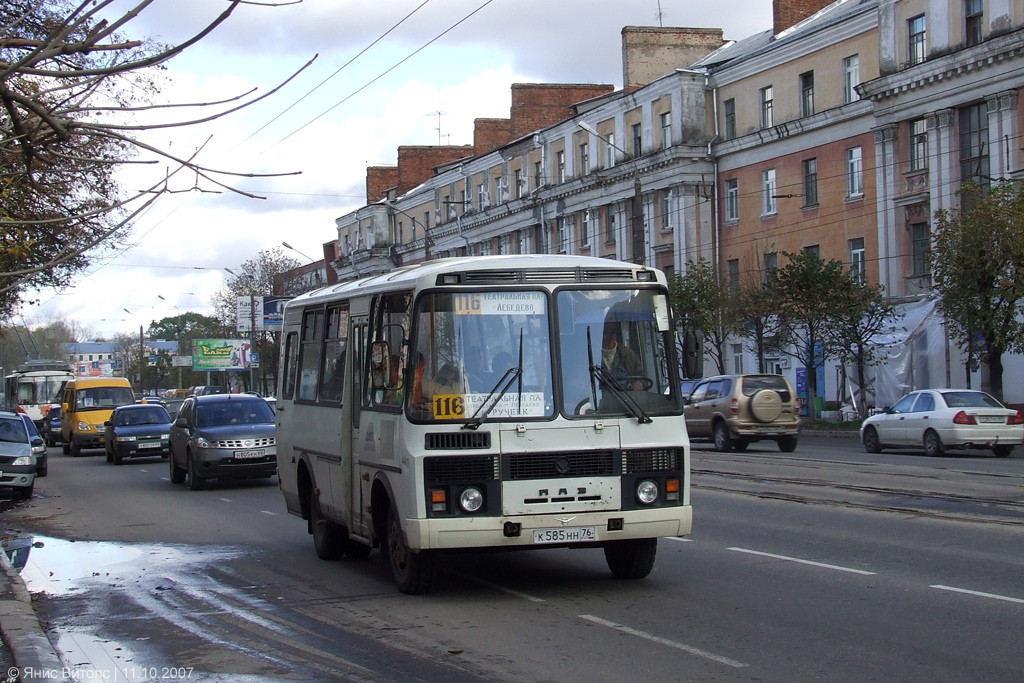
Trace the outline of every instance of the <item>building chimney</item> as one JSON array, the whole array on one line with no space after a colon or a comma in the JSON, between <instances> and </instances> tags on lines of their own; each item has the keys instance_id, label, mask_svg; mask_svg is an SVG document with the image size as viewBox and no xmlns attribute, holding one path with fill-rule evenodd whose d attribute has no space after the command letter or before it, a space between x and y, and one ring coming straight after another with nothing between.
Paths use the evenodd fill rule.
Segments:
<instances>
[{"instance_id":1,"label":"building chimney","mask_svg":"<svg viewBox=\"0 0 1024 683\"><path fill-rule=\"evenodd\" d=\"M625 26L622 31L623 87L628 91L637 89L680 68L688 67L721 46L724 42L722 29Z\"/></svg>"},{"instance_id":2,"label":"building chimney","mask_svg":"<svg viewBox=\"0 0 1024 683\"><path fill-rule=\"evenodd\" d=\"M809 17L836 1L834 0L773 0L773 34L776 35Z\"/></svg>"}]
</instances>

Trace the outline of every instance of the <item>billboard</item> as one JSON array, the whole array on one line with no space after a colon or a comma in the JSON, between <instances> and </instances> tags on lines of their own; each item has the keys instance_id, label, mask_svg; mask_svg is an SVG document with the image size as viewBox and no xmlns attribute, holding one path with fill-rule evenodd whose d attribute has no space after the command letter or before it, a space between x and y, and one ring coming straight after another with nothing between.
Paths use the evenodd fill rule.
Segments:
<instances>
[{"instance_id":1,"label":"billboard","mask_svg":"<svg viewBox=\"0 0 1024 683\"><path fill-rule=\"evenodd\" d=\"M285 303L294 297L286 296L236 296L236 332L249 332L251 327L255 324L255 331L281 331L283 327L283 313Z\"/></svg>"},{"instance_id":2,"label":"billboard","mask_svg":"<svg viewBox=\"0 0 1024 683\"><path fill-rule=\"evenodd\" d=\"M193 343L192 362L193 369L197 371L210 371L243 370L250 368L250 344L249 340L224 339L194 339Z\"/></svg>"}]
</instances>

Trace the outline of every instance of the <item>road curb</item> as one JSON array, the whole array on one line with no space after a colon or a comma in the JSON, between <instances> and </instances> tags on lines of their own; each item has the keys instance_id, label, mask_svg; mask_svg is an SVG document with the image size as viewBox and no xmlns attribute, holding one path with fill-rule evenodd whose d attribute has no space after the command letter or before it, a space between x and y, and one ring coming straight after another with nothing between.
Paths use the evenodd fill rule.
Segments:
<instances>
[{"instance_id":1,"label":"road curb","mask_svg":"<svg viewBox=\"0 0 1024 683\"><path fill-rule=\"evenodd\" d=\"M860 439L860 434L858 430L828 430L806 429L800 432L801 436L828 438Z\"/></svg>"},{"instance_id":2,"label":"road curb","mask_svg":"<svg viewBox=\"0 0 1024 683\"><path fill-rule=\"evenodd\" d=\"M46 680L62 680L64 669L59 657L35 612L30 595L21 576L11 563L6 553L0 550L0 582L6 584L0 594L12 594L14 599L0 599L0 632L11 650L18 673L18 680L25 682L37 679Z\"/></svg>"}]
</instances>

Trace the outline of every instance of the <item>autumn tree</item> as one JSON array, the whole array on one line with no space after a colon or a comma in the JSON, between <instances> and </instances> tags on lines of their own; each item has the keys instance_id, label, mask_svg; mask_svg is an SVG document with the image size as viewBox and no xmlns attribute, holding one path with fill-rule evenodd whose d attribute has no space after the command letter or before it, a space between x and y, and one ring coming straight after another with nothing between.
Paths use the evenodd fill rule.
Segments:
<instances>
[{"instance_id":1,"label":"autumn tree","mask_svg":"<svg viewBox=\"0 0 1024 683\"><path fill-rule=\"evenodd\" d=\"M704 352L715 363L720 374L725 374L725 343L734 330L734 320L730 313L731 296L728 284L721 281L718 270L703 256L698 262L688 262L685 274L674 274L669 281L670 297L675 311L686 319L689 324L703 335L704 343Z\"/></svg>"},{"instance_id":2,"label":"autumn tree","mask_svg":"<svg viewBox=\"0 0 1024 683\"><path fill-rule=\"evenodd\" d=\"M163 318L152 323L147 330L147 334L150 339L162 339L178 342L177 356L192 356L193 339L223 338L235 335L234 329L228 330L218 318L190 311ZM186 367L173 367L171 374L178 386L182 388L205 383L205 372L194 372L190 365Z\"/></svg>"},{"instance_id":3,"label":"autumn tree","mask_svg":"<svg viewBox=\"0 0 1024 683\"><path fill-rule=\"evenodd\" d=\"M939 294L938 308L944 314L949 335L967 355L983 363L982 387L1001 401L1003 397L1003 354L1010 352L1024 352L1024 320L1021 316L1024 297L1024 187L1006 182L993 185L987 192L975 185L966 185L959 193L960 208L956 210L937 210L930 258L933 287Z\"/></svg>"},{"instance_id":4,"label":"autumn tree","mask_svg":"<svg viewBox=\"0 0 1024 683\"><path fill-rule=\"evenodd\" d=\"M759 262L756 267L747 270L735 287L730 286L729 315L733 322L738 336L744 340L746 350L754 355L757 361L757 372L766 372L766 357L769 352L777 353L779 310L776 277L776 269L763 267Z\"/></svg>"},{"instance_id":5,"label":"autumn tree","mask_svg":"<svg viewBox=\"0 0 1024 683\"><path fill-rule=\"evenodd\" d=\"M246 175L210 168L199 162L201 150L185 157L151 145L153 131L205 123L247 106L273 93L275 89L257 97L248 92L219 102L158 102L160 68L225 22L243 0L226 0L220 13L200 32L176 46L127 36L130 23L157 0L139 0L126 10L111 0L5 0L0 5L0 23L4 28L0 43L0 322L9 319L23 290L46 287L62 288L104 250L116 249L129 232L134 218L168 193L197 189L227 190L255 197L228 185L228 177ZM132 163L165 164L159 180L128 189L118 182L119 173ZM171 110L194 114L170 115ZM159 114L169 115L157 123Z\"/></svg>"}]
</instances>

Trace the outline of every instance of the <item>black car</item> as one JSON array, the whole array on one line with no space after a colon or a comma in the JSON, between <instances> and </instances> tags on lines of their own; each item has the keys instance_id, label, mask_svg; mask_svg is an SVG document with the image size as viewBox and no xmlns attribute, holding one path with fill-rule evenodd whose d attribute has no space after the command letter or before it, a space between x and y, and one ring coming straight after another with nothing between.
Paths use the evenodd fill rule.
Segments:
<instances>
[{"instance_id":1,"label":"black car","mask_svg":"<svg viewBox=\"0 0 1024 683\"><path fill-rule=\"evenodd\" d=\"M118 407L113 412L110 420L105 422L105 439L106 460L120 466L125 458L158 456L166 459L170 455L169 438L171 419L164 406L153 404L133 404Z\"/></svg>"},{"instance_id":2,"label":"black car","mask_svg":"<svg viewBox=\"0 0 1024 683\"><path fill-rule=\"evenodd\" d=\"M61 408L59 405L50 407L47 413L43 415L42 425L39 431L41 437L45 440L47 445L52 447L56 445L61 438Z\"/></svg>"}]
</instances>

